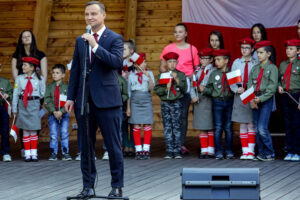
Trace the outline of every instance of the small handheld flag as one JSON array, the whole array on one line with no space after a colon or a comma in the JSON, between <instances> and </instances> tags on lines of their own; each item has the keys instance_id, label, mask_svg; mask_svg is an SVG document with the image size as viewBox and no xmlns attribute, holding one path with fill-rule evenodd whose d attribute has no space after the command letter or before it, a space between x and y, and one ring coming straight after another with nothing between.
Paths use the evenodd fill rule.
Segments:
<instances>
[{"instance_id":1,"label":"small handheld flag","mask_svg":"<svg viewBox=\"0 0 300 200\"><path fill-rule=\"evenodd\" d=\"M232 85L236 83L242 82L241 72L239 69L231 72L226 73L227 78L229 86L230 85Z\"/></svg>"},{"instance_id":2,"label":"small handheld flag","mask_svg":"<svg viewBox=\"0 0 300 200\"><path fill-rule=\"evenodd\" d=\"M244 105L245 105L251 101L251 100L255 98L255 95L253 86L240 95L240 97Z\"/></svg>"}]
</instances>

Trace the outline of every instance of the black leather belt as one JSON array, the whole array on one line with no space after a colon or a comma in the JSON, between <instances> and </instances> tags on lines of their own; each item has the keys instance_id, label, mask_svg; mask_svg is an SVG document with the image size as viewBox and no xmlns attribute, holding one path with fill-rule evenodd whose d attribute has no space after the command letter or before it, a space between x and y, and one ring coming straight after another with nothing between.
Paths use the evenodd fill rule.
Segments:
<instances>
[{"instance_id":1,"label":"black leather belt","mask_svg":"<svg viewBox=\"0 0 300 200\"><path fill-rule=\"evenodd\" d=\"M33 96L29 97L28 95L27 100L39 100L40 98L41 97L35 96ZM19 96L19 99L23 100L23 96Z\"/></svg>"}]
</instances>

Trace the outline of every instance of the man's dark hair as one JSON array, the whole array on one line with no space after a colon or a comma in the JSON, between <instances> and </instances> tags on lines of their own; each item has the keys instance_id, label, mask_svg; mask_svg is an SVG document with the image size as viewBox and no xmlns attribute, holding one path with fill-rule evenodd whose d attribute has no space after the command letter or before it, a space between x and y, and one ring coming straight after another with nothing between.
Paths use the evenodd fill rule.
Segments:
<instances>
[{"instance_id":1,"label":"man's dark hair","mask_svg":"<svg viewBox=\"0 0 300 200\"><path fill-rule=\"evenodd\" d=\"M52 68L52 70L56 69L60 69L63 74L65 74L66 69L64 65L62 64L55 64Z\"/></svg>"},{"instance_id":2,"label":"man's dark hair","mask_svg":"<svg viewBox=\"0 0 300 200\"><path fill-rule=\"evenodd\" d=\"M105 11L105 7L104 4L103 4L98 1L89 1L88 3L87 1L85 8L91 5L95 5L95 4L99 6L102 13L106 12Z\"/></svg>"}]
</instances>

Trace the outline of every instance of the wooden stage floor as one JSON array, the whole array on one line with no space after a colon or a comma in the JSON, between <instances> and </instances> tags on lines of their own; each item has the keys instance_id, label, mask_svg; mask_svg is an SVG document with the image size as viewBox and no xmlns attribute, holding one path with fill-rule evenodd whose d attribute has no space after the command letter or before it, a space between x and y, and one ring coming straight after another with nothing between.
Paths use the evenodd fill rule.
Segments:
<instances>
[{"instance_id":1,"label":"wooden stage floor","mask_svg":"<svg viewBox=\"0 0 300 200\"><path fill-rule=\"evenodd\" d=\"M125 186L123 190L124 194L132 200L173 200L180 199L181 189L181 178L180 173L183 167L202 168L260 168L261 192L261 200L300 200L300 163L285 162L280 159L269 162L232 160L223 160L219 161L214 159L200 160L195 153L180 160L164 160L162 157L164 144L162 140L154 139L153 152L150 160L136 160L129 158L125 158ZM47 161L48 153L42 152L48 148L48 143L40 143L40 161L36 163L26 163L18 157L19 150L13 148L14 161L10 163L0 162L0 200L64 200L68 196L78 194L82 188L81 174L80 169L80 162L76 161ZM108 162L98 159L96 163L98 171L98 184L95 192L99 195L107 195L110 190L110 176ZM70 151L73 155L77 152L73 146ZM100 152L100 147L98 147L96 152ZM196 145L190 149L197 148ZM100 153L96 156L100 157Z\"/></svg>"}]
</instances>

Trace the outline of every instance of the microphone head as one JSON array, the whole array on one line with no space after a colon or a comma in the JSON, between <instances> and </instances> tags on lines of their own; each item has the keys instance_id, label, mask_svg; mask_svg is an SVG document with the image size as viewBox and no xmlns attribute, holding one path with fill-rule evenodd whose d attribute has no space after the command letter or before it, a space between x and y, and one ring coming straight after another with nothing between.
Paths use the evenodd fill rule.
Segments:
<instances>
[{"instance_id":1,"label":"microphone head","mask_svg":"<svg viewBox=\"0 0 300 200\"><path fill-rule=\"evenodd\" d=\"M90 33L91 29L91 25L87 25L86 28L86 33Z\"/></svg>"}]
</instances>

